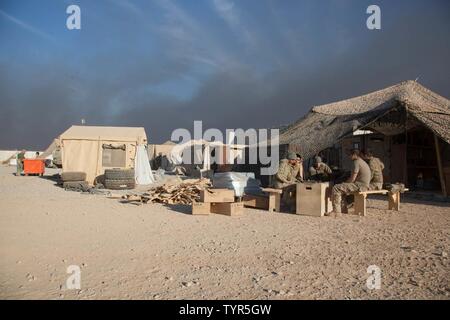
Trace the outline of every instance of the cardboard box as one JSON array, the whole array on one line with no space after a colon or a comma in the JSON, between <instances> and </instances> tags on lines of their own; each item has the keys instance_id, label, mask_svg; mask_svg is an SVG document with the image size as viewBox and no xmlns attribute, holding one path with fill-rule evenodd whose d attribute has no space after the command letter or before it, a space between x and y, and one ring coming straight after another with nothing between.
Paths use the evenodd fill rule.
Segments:
<instances>
[{"instance_id":1,"label":"cardboard box","mask_svg":"<svg viewBox=\"0 0 450 320\"><path fill-rule=\"evenodd\" d=\"M297 184L296 189L296 214L321 217L326 213L332 211L331 196L331 188L330 183L326 182L322 183L310 182L306 182Z\"/></svg>"},{"instance_id":2,"label":"cardboard box","mask_svg":"<svg viewBox=\"0 0 450 320\"><path fill-rule=\"evenodd\" d=\"M192 209L191 213L194 215L209 215L211 212L211 204L209 203L193 202L191 207Z\"/></svg>"},{"instance_id":3,"label":"cardboard box","mask_svg":"<svg viewBox=\"0 0 450 320\"><path fill-rule=\"evenodd\" d=\"M236 202L232 203L211 203L211 212L213 213L227 215L229 216L242 215L244 210L244 203L242 202Z\"/></svg>"},{"instance_id":4,"label":"cardboard box","mask_svg":"<svg viewBox=\"0 0 450 320\"><path fill-rule=\"evenodd\" d=\"M235 201L235 197L234 190L228 189L204 189L206 190L201 190L200 195L200 202L211 203L231 203Z\"/></svg>"},{"instance_id":5,"label":"cardboard box","mask_svg":"<svg viewBox=\"0 0 450 320\"><path fill-rule=\"evenodd\" d=\"M244 195L243 200L244 206L254 208L265 210L269 210L269 196L259 195Z\"/></svg>"}]
</instances>

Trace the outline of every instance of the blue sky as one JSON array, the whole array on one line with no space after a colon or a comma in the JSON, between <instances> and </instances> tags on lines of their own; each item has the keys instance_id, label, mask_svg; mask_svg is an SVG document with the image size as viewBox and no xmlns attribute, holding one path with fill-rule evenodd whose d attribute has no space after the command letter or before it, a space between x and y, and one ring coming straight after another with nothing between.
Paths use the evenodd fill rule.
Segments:
<instances>
[{"instance_id":1,"label":"blue sky","mask_svg":"<svg viewBox=\"0 0 450 320\"><path fill-rule=\"evenodd\" d=\"M193 120L203 120L206 127L230 128L269 127L292 122L306 113L312 106L366 93L405 80L419 78L420 83L445 96L450 97L449 65L450 47L450 1L374 1L356 0L302 1L248 0L150 1L104 0L74 1L40 0L2 0L0 4L0 114L2 121L0 148L43 148L62 131L84 118L92 125L126 125L145 126L151 142L162 142L169 139L172 130L179 127L191 128ZM382 14L382 30L371 31L366 28L366 8L371 4L379 4ZM66 7L75 3L81 7L81 30L67 30L66 25Z\"/></svg>"}]
</instances>

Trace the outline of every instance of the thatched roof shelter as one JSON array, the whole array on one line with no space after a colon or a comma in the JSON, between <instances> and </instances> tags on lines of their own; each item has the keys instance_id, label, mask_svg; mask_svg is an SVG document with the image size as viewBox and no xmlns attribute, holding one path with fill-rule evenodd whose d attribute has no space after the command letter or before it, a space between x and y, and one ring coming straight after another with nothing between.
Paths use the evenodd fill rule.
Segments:
<instances>
[{"instance_id":1,"label":"thatched roof shelter","mask_svg":"<svg viewBox=\"0 0 450 320\"><path fill-rule=\"evenodd\" d=\"M395 135L421 124L432 131L446 142L450 144L450 100L443 97L433 92L414 81L406 81L393 86L361 96L329 104L313 107L308 114L285 129L280 135L280 143L300 144L304 157L309 157L331 146L343 138L352 134L355 130L360 129L372 130L387 135Z\"/></svg>"}]
</instances>

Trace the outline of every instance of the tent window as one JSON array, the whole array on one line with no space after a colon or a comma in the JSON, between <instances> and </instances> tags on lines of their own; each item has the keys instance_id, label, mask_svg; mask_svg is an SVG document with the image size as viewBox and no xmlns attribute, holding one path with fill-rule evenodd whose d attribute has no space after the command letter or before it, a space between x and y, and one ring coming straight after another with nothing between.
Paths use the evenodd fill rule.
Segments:
<instances>
[{"instance_id":1,"label":"tent window","mask_svg":"<svg viewBox=\"0 0 450 320\"><path fill-rule=\"evenodd\" d=\"M107 144L103 144L102 157L102 166L107 167L125 167L126 165L126 146L123 144L119 145Z\"/></svg>"}]
</instances>

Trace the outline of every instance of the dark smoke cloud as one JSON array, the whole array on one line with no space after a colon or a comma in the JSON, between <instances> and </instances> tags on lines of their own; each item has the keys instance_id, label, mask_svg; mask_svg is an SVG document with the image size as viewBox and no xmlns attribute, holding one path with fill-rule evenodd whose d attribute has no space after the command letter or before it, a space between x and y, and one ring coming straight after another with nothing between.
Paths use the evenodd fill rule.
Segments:
<instances>
[{"instance_id":1,"label":"dark smoke cloud","mask_svg":"<svg viewBox=\"0 0 450 320\"><path fill-rule=\"evenodd\" d=\"M388 18L381 31L359 31L351 41L350 49L341 54L331 51L323 54L327 58L311 67L305 67L304 58L301 54L263 72L256 66L237 65L231 68L217 69L202 80L196 93L187 100L140 90L142 85L157 84L164 80L183 75L190 67L185 62L171 57L151 62L137 51L130 49L128 61L119 61L116 56L102 54L86 62L86 70L76 70L69 64L54 61L30 68L0 61L0 116L1 122L0 149L26 148L33 149L44 149L53 138L73 124L78 124L81 118L86 118L89 125L145 126L150 142L157 143L167 141L175 128L192 128L194 120L203 120L204 128L268 128L293 122L305 114L312 106L348 98L388 86L404 80L419 78L419 82L443 96L450 97L450 41L450 10L425 10L416 14ZM93 70L97 76L86 78L85 74ZM448 8L445 2L441 7Z\"/></svg>"}]
</instances>

